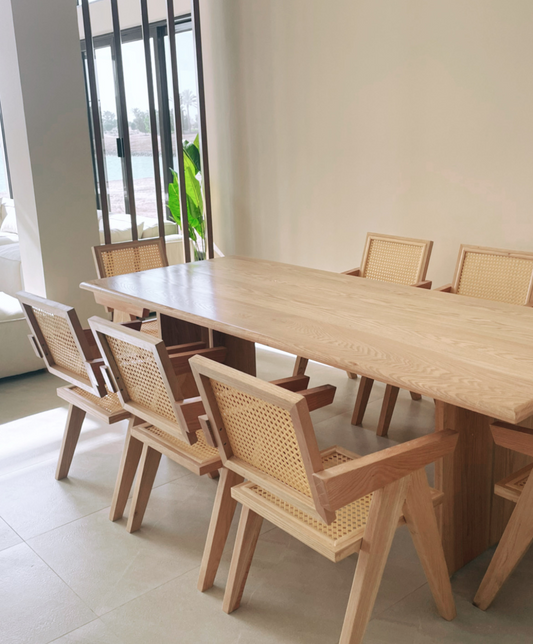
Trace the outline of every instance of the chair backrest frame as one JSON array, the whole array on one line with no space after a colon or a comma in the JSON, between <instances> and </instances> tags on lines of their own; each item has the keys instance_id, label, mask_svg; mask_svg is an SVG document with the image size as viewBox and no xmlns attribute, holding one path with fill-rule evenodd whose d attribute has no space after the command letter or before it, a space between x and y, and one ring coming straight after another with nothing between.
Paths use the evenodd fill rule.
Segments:
<instances>
[{"instance_id":1,"label":"chair backrest frame","mask_svg":"<svg viewBox=\"0 0 533 644\"><path fill-rule=\"evenodd\" d=\"M107 253L111 253L145 248L149 246L153 246L157 247L161 261L160 267L165 267L169 265L166 250L166 246L164 238L152 238L134 241L94 246L92 249L98 278L104 278L114 276L107 273L105 265L104 256ZM121 275L126 273L117 273Z\"/></svg>"},{"instance_id":2,"label":"chair backrest frame","mask_svg":"<svg viewBox=\"0 0 533 644\"><path fill-rule=\"evenodd\" d=\"M531 274L523 303L520 305L533 306L533 253L529 252L517 251L472 245L467 245L461 244L453 278L451 292L459 295L459 288L465 265L466 258L469 253L509 258L520 259L531 261Z\"/></svg>"},{"instance_id":3,"label":"chair backrest frame","mask_svg":"<svg viewBox=\"0 0 533 644\"><path fill-rule=\"evenodd\" d=\"M369 265L371 247L374 242L386 242L400 245L416 247L419 251L420 255L415 272L413 285L426 279L427 272L433 246L433 241L403 237L374 233L367 233L366 241L360 268L360 277L367 277ZM392 282L394 280L385 280Z\"/></svg>"},{"instance_id":4,"label":"chair backrest frame","mask_svg":"<svg viewBox=\"0 0 533 644\"><path fill-rule=\"evenodd\" d=\"M195 356L189 361L206 411L209 433L220 454L224 465L306 513L329 524L335 520L335 513L325 509L321 503L313 475L324 469L308 407L304 397L300 395L208 359L201 356ZM285 410L289 413L310 492L310 497L285 482L245 461L234 454L211 380L215 381L268 404Z\"/></svg>"},{"instance_id":5,"label":"chair backrest frame","mask_svg":"<svg viewBox=\"0 0 533 644\"><path fill-rule=\"evenodd\" d=\"M100 376L98 369L92 369L90 363L94 361L94 354L87 339L76 312L74 308L32 294L21 290L17 295L31 331L30 340L34 349L43 359L49 372L79 387L88 392L102 397L107 394L104 381ZM86 379L79 373L56 363L53 353L37 319L34 308L64 320L77 350L79 359L87 375Z\"/></svg>"},{"instance_id":6,"label":"chair backrest frame","mask_svg":"<svg viewBox=\"0 0 533 644\"><path fill-rule=\"evenodd\" d=\"M114 387L124 408L132 414L187 443L192 445L197 439L196 432L188 432L186 420L179 405L184 399L178 378L175 373L164 342L160 339L141 332L95 316L89 319L89 323L106 366L107 375ZM168 399L168 403L175 416L175 422L135 401L135 395L129 390L109 341L108 337L138 348L149 353L156 364L164 391ZM140 365L139 371L143 370Z\"/></svg>"}]
</instances>

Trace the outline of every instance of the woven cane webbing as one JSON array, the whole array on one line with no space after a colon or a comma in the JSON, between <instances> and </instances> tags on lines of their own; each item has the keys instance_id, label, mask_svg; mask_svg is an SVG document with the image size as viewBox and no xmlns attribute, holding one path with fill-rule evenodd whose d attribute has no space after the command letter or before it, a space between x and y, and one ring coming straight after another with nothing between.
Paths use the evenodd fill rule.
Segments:
<instances>
[{"instance_id":1,"label":"woven cane webbing","mask_svg":"<svg viewBox=\"0 0 533 644\"><path fill-rule=\"evenodd\" d=\"M102 408L111 414L121 411L123 409L117 394L113 393L108 393L104 398L100 398L78 387L74 387L70 390L86 399L92 403Z\"/></svg>"},{"instance_id":2,"label":"woven cane webbing","mask_svg":"<svg viewBox=\"0 0 533 644\"><path fill-rule=\"evenodd\" d=\"M157 319L155 320L151 320L143 322L141 327L141 331L148 334L156 337L160 337L159 328L159 323Z\"/></svg>"},{"instance_id":3,"label":"woven cane webbing","mask_svg":"<svg viewBox=\"0 0 533 644\"><path fill-rule=\"evenodd\" d=\"M180 451L200 462L204 462L219 456L219 451L206 443L204 435L200 429L197 433L197 442L192 445L188 444L176 437L154 426L146 426L142 428L160 438Z\"/></svg>"},{"instance_id":4,"label":"woven cane webbing","mask_svg":"<svg viewBox=\"0 0 533 644\"><path fill-rule=\"evenodd\" d=\"M420 264L424 250L423 246L403 242L380 239L371 239L365 266L363 268L363 277L376 280L401 284L412 285L419 281Z\"/></svg>"},{"instance_id":5,"label":"woven cane webbing","mask_svg":"<svg viewBox=\"0 0 533 644\"><path fill-rule=\"evenodd\" d=\"M265 473L306 495L312 496L293 425L289 412L275 405L264 401L226 385L211 379L211 383L231 446L234 455Z\"/></svg>"},{"instance_id":6,"label":"woven cane webbing","mask_svg":"<svg viewBox=\"0 0 533 644\"><path fill-rule=\"evenodd\" d=\"M489 253L471 252L466 251L457 288L457 293L468 296L513 304L523 305L527 304L527 296L533 269L533 260Z\"/></svg>"},{"instance_id":7,"label":"woven cane webbing","mask_svg":"<svg viewBox=\"0 0 533 644\"><path fill-rule=\"evenodd\" d=\"M104 277L108 277L137 272L164 266L161 256L158 243L143 243L141 246L121 248L106 250L101 252L101 258L105 273Z\"/></svg>"},{"instance_id":8,"label":"woven cane webbing","mask_svg":"<svg viewBox=\"0 0 533 644\"><path fill-rule=\"evenodd\" d=\"M62 317L34 307L32 307L33 311L53 358L55 364L80 376L85 380L89 380L88 373L67 321Z\"/></svg>"},{"instance_id":9,"label":"woven cane webbing","mask_svg":"<svg viewBox=\"0 0 533 644\"><path fill-rule=\"evenodd\" d=\"M109 345L130 399L145 408L162 416L172 422L178 424L177 418L174 411L158 366L151 352L110 336L106 336Z\"/></svg>"},{"instance_id":10,"label":"woven cane webbing","mask_svg":"<svg viewBox=\"0 0 533 644\"><path fill-rule=\"evenodd\" d=\"M328 537L333 541L346 536L366 525L372 498L372 494L366 496L336 511L336 520L329 525L307 514L298 508L280 499L266 490L256 485L249 488L268 502L273 504L277 509L282 511L319 533Z\"/></svg>"}]
</instances>

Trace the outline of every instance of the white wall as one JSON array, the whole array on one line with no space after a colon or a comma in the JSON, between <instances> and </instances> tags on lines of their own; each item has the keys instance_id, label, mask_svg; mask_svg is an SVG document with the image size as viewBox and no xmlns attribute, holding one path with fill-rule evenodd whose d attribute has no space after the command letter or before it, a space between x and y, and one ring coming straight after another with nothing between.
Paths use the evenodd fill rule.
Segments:
<instances>
[{"instance_id":1,"label":"white wall","mask_svg":"<svg viewBox=\"0 0 533 644\"><path fill-rule=\"evenodd\" d=\"M533 251L533 3L529 0L401 0L202 0L210 150L217 241L226 254L233 252L339 271L358 266L367 230L430 239L436 242L428 276L438 285L450 281L460 242Z\"/></svg>"}]
</instances>

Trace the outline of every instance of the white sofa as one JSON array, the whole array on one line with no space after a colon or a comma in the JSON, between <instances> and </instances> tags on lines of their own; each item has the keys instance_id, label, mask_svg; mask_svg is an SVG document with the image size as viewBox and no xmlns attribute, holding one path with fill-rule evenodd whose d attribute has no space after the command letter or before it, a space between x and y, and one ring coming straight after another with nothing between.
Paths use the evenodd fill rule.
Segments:
<instances>
[{"instance_id":1,"label":"white sofa","mask_svg":"<svg viewBox=\"0 0 533 644\"><path fill-rule=\"evenodd\" d=\"M19 291L23 289L23 281L18 234L13 199L0 199L0 291L13 296ZM182 236L177 233L177 227L174 222L166 221L165 226L168 261L171 265L184 262ZM114 213L110 215L111 239L113 243L131 240L131 220L129 215ZM159 236L157 220L144 216L138 216L138 238L142 239ZM104 243L103 227L101 213L99 213L100 243ZM96 273L86 278L91 279L96 277Z\"/></svg>"},{"instance_id":2,"label":"white sofa","mask_svg":"<svg viewBox=\"0 0 533 644\"><path fill-rule=\"evenodd\" d=\"M45 363L34 354L28 339L29 329L18 300L14 297L18 291L24 290L18 235L14 204L11 199L0 199L0 378L11 376L43 368ZM182 236L177 234L176 223L166 221L165 228L168 260L171 265L184 262ZM121 214L112 214L110 218L112 242L131 241L130 216ZM140 239L158 236L157 220L146 217L138 217L138 234ZM101 215L99 217L101 243L104 243ZM94 275L88 275L87 279L96 278L96 269Z\"/></svg>"}]
</instances>

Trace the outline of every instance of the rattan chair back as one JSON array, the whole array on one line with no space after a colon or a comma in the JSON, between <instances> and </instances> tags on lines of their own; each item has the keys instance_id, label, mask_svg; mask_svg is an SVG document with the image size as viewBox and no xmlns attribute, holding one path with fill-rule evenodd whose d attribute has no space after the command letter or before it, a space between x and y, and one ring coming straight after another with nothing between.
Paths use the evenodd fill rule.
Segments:
<instances>
[{"instance_id":1,"label":"rattan chair back","mask_svg":"<svg viewBox=\"0 0 533 644\"><path fill-rule=\"evenodd\" d=\"M178 379L174 372L167 350L162 340L149 335L97 317L93 317L88 320L107 368L108 385L116 391L125 409L145 421L150 423L181 440L190 441L179 415L179 404L184 398Z\"/></svg>"},{"instance_id":2,"label":"rattan chair back","mask_svg":"<svg viewBox=\"0 0 533 644\"><path fill-rule=\"evenodd\" d=\"M307 404L303 396L207 359L201 356L195 356L189 361L206 410L213 442L218 448L225 466L237 472L266 490L312 516L331 522L334 518L334 513L326 512L320 503L312 475L324 470Z\"/></svg>"},{"instance_id":3,"label":"rattan chair back","mask_svg":"<svg viewBox=\"0 0 533 644\"><path fill-rule=\"evenodd\" d=\"M460 250L452 287L454 293L477 298L514 304L531 306L533 298L533 253L503 250L483 247L462 245Z\"/></svg>"},{"instance_id":4,"label":"rattan chair back","mask_svg":"<svg viewBox=\"0 0 533 644\"><path fill-rule=\"evenodd\" d=\"M361 277L382 281L408 285L412 285L425 280L433 244L432 241L422 240L370 233L368 234L361 264Z\"/></svg>"},{"instance_id":5,"label":"rattan chair back","mask_svg":"<svg viewBox=\"0 0 533 644\"><path fill-rule=\"evenodd\" d=\"M168 266L165 244L163 237L136 241L103 245L93 247L93 254L99 278L104 278Z\"/></svg>"},{"instance_id":6,"label":"rattan chair back","mask_svg":"<svg viewBox=\"0 0 533 644\"><path fill-rule=\"evenodd\" d=\"M92 394L106 395L101 380L97 380L93 371L89 365L90 361L95 357L86 337L74 308L25 292L18 292L17 296L22 306L26 318L31 330L30 340L34 349L40 357L44 359L47 369L54 374Z\"/></svg>"}]
</instances>

